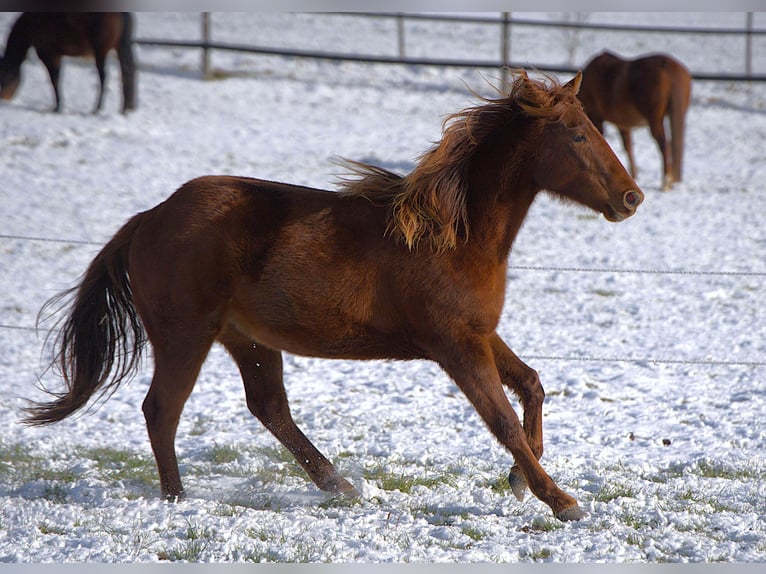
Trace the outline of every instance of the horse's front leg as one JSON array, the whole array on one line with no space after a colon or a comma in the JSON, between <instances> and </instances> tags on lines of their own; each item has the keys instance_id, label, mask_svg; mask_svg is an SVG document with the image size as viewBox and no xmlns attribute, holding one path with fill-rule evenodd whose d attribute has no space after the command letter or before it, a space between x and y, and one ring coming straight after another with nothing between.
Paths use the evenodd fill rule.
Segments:
<instances>
[{"instance_id":1,"label":"horse's front leg","mask_svg":"<svg viewBox=\"0 0 766 574\"><path fill-rule=\"evenodd\" d=\"M446 345L435 353L438 362L455 381L471 402L496 438L511 452L525 480L533 494L551 507L556 517L562 520L577 520L585 516L576 500L561 490L547 474L540 464L528 441L523 428L504 391L494 357L492 338L467 335L461 341Z\"/></svg>"},{"instance_id":2,"label":"horse's front leg","mask_svg":"<svg viewBox=\"0 0 766 574\"><path fill-rule=\"evenodd\" d=\"M539 460L543 453L542 408L545 395L537 372L522 361L505 343L495 332L490 340L496 366L503 384L510 389L519 397L523 410L523 428L528 443L535 456ZM520 468L517 463L511 469L509 475L510 486L517 499L523 500L527 485L526 481Z\"/></svg>"},{"instance_id":3,"label":"horse's front leg","mask_svg":"<svg viewBox=\"0 0 766 574\"><path fill-rule=\"evenodd\" d=\"M44 52L41 55L38 50L38 56L46 68L54 91L55 103L54 112L60 112L62 108L62 104L60 95L59 84L61 64L61 57L50 55Z\"/></svg>"}]
</instances>

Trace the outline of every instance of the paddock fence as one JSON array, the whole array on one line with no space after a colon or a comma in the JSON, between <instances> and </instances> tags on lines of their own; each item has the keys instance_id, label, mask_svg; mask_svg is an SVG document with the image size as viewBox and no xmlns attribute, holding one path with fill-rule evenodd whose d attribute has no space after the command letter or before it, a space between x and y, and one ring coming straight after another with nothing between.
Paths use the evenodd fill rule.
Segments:
<instances>
[{"instance_id":1,"label":"paddock fence","mask_svg":"<svg viewBox=\"0 0 766 574\"><path fill-rule=\"evenodd\" d=\"M522 67L553 73L574 74L579 68L573 64L544 62L532 63L512 59L513 29L545 28L602 33L636 33L654 35L694 35L704 38L712 36L729 37L741 42L742 73L720 73L691 69L693 77L698 80L741 82L766 82L766 74L755 72L758 51L754 42L766 40L766 30L754 26L753 13L743 13L743 27L651 27L635 25L611 25L572 21L542 21L516 17L507 12L494 17L477 17L392 13L342 13L335 16L393 20L395 24L395 53L384 55L330 52L287 48L276 48L217 41L212 38L212 20L216 14L200 13L200 37L196 39L174 40L154 38L136 38L135 43L140 46L191 49L201 51L200 70L204 78L211 73L210 55L217 50L293 58L305 58L378 64L495 69ZM491 60L469 59L451 59L409 56L407 48L407 24L421 21L470 24L497 28L497 59ZM752 360L724 360L703 358L609 357L575 355L523 354L525 360L701 366L713 367L758 368L766 367L766 362L759 357ZM765 278L766 272L738 270L592 268L516 265L510 264L509 270L533 272L640 274L657 276L678 275L691 277L731 276L743 278ZM101 243L63 238L0 234L0 240L9 241L58 243L87 248L100 247ZM13 325L0 323L0 330L30 333L37 333L35 325ZM766 66L766 61L758 60L758 65Z\"/></svg>"},{"instance_id":2,"label":"paddock fence","mask_svg":"<svg viewBox=\"0 0 766 574\"><path fill-rule=\"evenodd\" d=\"M556 29L570 32L569 42L576 41L576 35L582 32L597 34L639 34L663 38L675 36L694 36L701 44L713 38L729 38L740 44L741 72L733 73L719 71L713 72L697 69L681 56L696 80L758 82L766 81L766 73L755 72L757 67L766 67L759 55L763 52L761 44L766 42L766 28L755 27L754 12L742 13L742 25L723 27L623 25L590 23L575 15L572 20L551 21L514 16L511 12L477 16L406 13L319 13L315 17L327 16L387 20L395 22L395 49L389 54L368 54L353 52L327 51L282 47L261 46L221 41L213 39L212 24L215 13L200 13L200 35L198 39L173 40L157 38L137 38L135 42L138 46L197 49L201 51L200 69L205 78L211 73L210 57L215 50L284 57L380 64L507 70L520 67L553 73L574 74L581 68L571 62L531 61L521 57L513 58L514 31ZM422 57L407 55L408 28L418 22L444 23L457 25L468 24L494 29L497 37L497 56L489 59Z\"/></svg>"}]
</instances>

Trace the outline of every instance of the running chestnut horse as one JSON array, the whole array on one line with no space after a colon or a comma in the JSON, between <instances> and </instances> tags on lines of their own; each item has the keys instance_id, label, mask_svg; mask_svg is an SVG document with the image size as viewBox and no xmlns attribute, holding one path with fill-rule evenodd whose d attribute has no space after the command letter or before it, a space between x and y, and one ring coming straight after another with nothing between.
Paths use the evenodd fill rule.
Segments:
<instances>
[{"instance_id":1,"label":"running chestnut horse","mask_svg":"<svg viewBox=\"0 0 766 574\"><path fill-rule=\"evenodd\" d=\"M133 16L128 13L41 13L33 12L22 14L14 23L9 34L4 55L0 61L0 98L9 101L14 95L21 81L21 66L30 47L34 47L39 58L47 69L53 86L56 102L55 111L61 111L61 98L58 88L62 56L94 56L100 84L98 97L94 112L101 110L106 76L105 67L106 56L112 49L116 50L121 70L123 94L122 113L135 109L135 64L132 46Z\"/></svg>"},{"instance_id":2,"label":"running chestnut horse","mask_svg":"<svg viewBox=\"0 0 766 574\"><path fill-rule=\"evenodd\" d=\"M691 87L691 76L688 70L674 58L661 54L650 55L633 60L625 60L610 52L606 51L592 59L583 70L583 78L579 97L588 116L603 134L603 121L614 123L618 127L628 158L631 175L636 178L637 172L632 150L631 128L648 124L651 134L657 143L662 156L663 190L669 190L674 183L682 181L682 163L684 147L685 118L690 99ZM667 140L664 123L666 115L669 119L671 134L670 144Z\"/></svg>"},{"instance_id":3,"label":"running chestnut horse","mask_svg":"<svg viewBox=\"0 0 766 574\"><path fill-rule=\"evenodd\" d=\"M644 196L575 98L581 75L563 86L552 79L535 81L519 70L507 96L487 100L446 118L441 139L406 176L356 162L346 162L352 173L338 193L243 177L207 176L189 181L162 203L129 219L93 260L79 285L45 304L70 295L75 299L56 341L54 366L61 371L67 389L27 408L26 424L53 424L79 410L93 395L110 396L134 372L147 337L153 348L154 376L142 407L158 468L162 496L171 501L184 496L174 445L179 418L213 342L221 343L240 367L248 408L293 455L320 490L356 496L356 491L306 437L292 419L283 382L282 350L297 355L339 359L430 359L441 365L466 395L496 437L516 459L510 475L515 494L521 499L527 486L562 520L580 519L584 514L575 499L560 489L537 462L543 453L542 420L543 391L537 374L508 348L496 331L505 298L507 262L512 243L536 195L542 190L584 205L616 222L633 215ZM518 394L524 410L523 424L514 411L502 385Z\"/></svg>"}]
</instances>

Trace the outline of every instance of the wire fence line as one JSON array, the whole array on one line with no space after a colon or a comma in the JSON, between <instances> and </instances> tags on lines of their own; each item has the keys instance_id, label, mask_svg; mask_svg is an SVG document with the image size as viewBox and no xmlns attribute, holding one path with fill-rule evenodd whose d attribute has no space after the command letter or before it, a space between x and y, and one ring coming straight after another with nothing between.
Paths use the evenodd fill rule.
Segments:
<instances>
[{"instance_id":1,"label":"wire fence line","mask_svg":"<svg viewBox=\"0 0 766 574\"><path fill-rule=\"evenodd\" d=\"M521 271L551 272L594 273L665 275L712 276L755 277L766 277L766 271L719 270L669 269L631 268L599 267L545 266L510 264L507 269ZM101 246L105 243L95 241L35 236L27 236L8 234L0 234L0 239L34 242L45 242L78 245Z\"/></svg>"},{"instance_id":2,"label":"wire fence line","mask_svg":"<svg viewBox=\"0 0 766 574\"><path fill-rule=\"evenodd\" d=\"M758 368L766 366L766 361L702 359L678 359L635 357L622 357L614 356L606 357L579 355L558 355L527 353L520 352L519 355L528 361L582 362L587 363L626 363L640 365L700 366L705 367L735 367ZM16 325L0 324L0 330L5 330L40 333L41 329L34 327ZM46 335L48 331L42 330Z\"/></svg>"},{"instance_id":3,"label":"wire fence line","mask_svg":"<svg viewBox=\"0 0 766 574\"><path fill-rule=\"evenodd\" d=\"M685 366L758 368L766 366L766 361L754 360L685 359L675 359L644 357L607 357L576 355L571 356L528 353L520 353L526 360L543 361L597 363L617 363ZM545 266L517 265L509 265L508 269L519 271L548 272L593 273L700 276L766 277L766 272L748 271L721 271L674 269L645 269L599 268ZM45 242L75 245L99 246L103 243L85 240L75 240L35 236L26 236L7 234L0 234L0 239L33 242ZM0 323L0 330L4 330L39 334L39 328L31 326L4 324Z\"/></svg>"}]
</instances>

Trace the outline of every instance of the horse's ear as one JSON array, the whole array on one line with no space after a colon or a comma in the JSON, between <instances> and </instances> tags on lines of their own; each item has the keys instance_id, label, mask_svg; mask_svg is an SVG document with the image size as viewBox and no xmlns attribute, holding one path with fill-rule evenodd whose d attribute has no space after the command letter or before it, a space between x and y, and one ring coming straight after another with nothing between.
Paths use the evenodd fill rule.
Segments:
<instances>
[{"instance_id":1,"label":"horse's ear","mask_svg":"<svg viewBox=\"0 0 766 574\"><path fill-rule=\"evenodd\" d=\"M575 95L579 92L582 80L582 71L578 71L577 75L565 85L565 89L566 88L572 91L573 95Z\"/></svg>"}]
</instances>

